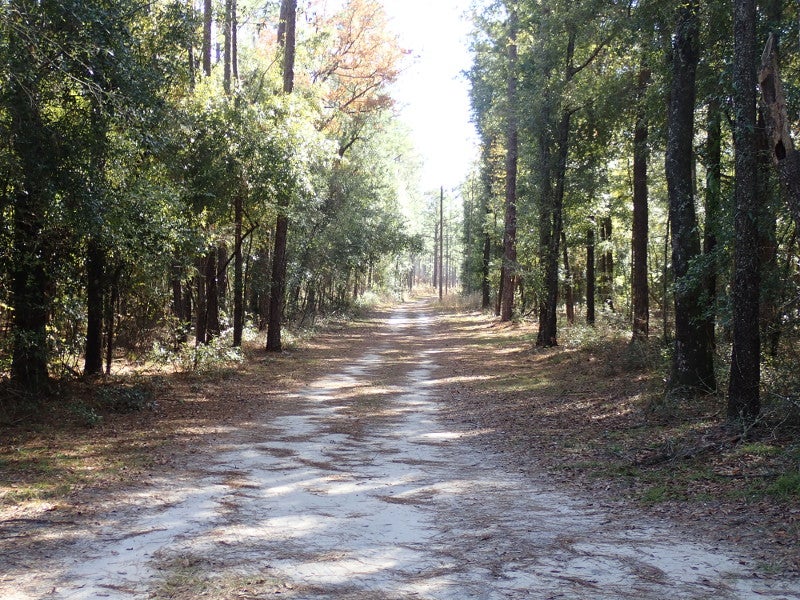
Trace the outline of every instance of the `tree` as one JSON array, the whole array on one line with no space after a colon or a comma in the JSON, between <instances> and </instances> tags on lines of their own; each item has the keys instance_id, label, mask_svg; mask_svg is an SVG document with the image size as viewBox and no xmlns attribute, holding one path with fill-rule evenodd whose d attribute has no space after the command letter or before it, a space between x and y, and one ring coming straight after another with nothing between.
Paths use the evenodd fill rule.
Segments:
<instances>
[{"instance_id":1,"label":"tree","mask_svg":"<svg viewBox=\"0 0 800 600\"><path fill-rule=\"evenodd\" d=\"M672 389L708 392L716 388L713 364L713 350L706 341L696 335L694 329L701 319L705 307L701 304L702 292L701 285L690 273L691 262L700 255L700 241L694 204L693 159L694 116L696 92L696 72L699 59L699 43L698 2L690 0L679 5L672 52L672 79L670 91L665 167L669 193L673 274L675 278L675 338L672 362L672 371L669 384Z\"/></svg>"},{"instance_id":2,"label":"tree","mask_svg":"<svg viewBox=\"0 0 800 600\"><path fill-rule=\"evenodd\" d=\"M288 209L290 200L291 190L282 190L278 198L278 213L276 221L272 274L270 288L270 308L266 350L279 353L282 349L281 333L286 286L286 256L288 229ZM283 51L283 93L288 95L292 93L294 85L294 72L296 48L296 0L283 0L281 7L281 15L278 33L279 46Z\"/></svg>"},{"instance_id":3,"label":"tree","mask_svg":"<svg viewBox=\"0 0 800 600\"><path fill-rule=\"evenodd\" d=\"M633 215L632 238L632 277L633 339L638 340L646 339L649 334L649 311L648 255L648 218L648 181L647 172L649 155L648 142L649 129L644 98L651 75L647 67L641 67L638 74L637 91L637 106L636 110L633 145L634 160L633 171Z\"/></svg>"},{"instance_id":4,"label":"tree","mask_svg":"<svg viewBox=\"0 0 800 600\"><path fill-rule=\"evenodd\" d=\"M756 73L755 48L756 8L754 0L734 0L734 103L736 130L734 138L736 163L735 178L735 239L733 295L733 342L727 412L730 419L752 421L760 411L760 362L759 297L760 273L759 257L758 196L756 141Z\"/></svg>"},{"instance_id":5,"label":"tree","mask_svg":"<svg viewBox=\"0 0 800 600\"><path fill-rule=\"evenodd\" d=\"M510 4L508 20L508 45L507 50L508 60L507 91L505 184L505 205L501 307L501 321L510 321L513 313L513 303L516 286L516 270L517 250L516 246L517 224L517 178L518 144L517 91L518 82L517 65L518 60L517 41L518 18L515 4Z\"/></svg>"}]
</instances>

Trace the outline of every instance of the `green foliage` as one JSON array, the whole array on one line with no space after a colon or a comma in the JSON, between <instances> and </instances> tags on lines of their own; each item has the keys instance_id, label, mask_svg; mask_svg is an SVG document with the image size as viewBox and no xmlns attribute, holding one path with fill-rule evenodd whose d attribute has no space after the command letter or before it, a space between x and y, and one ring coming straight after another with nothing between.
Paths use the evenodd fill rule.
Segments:
<instances>
[{"instance_id":1,"label":"green foliage","mask_svg":"<svg viewBox=\"0 0 800 600\"><path fill-rule=\"evenodd\" d=\"M149 386L141 384L131 384L120 386L112 385L100 387L97 392L97 400L101 408L117 413L123 414L153 409L157 406L152 388Z\"/></svg>"},{"instance_id":2,"label":"green foliage","mask_svg":"<svg viewBox=\"0 0 800 600\"><path fill-rule=\"evenodd\" d=\"M781 475L767 489L767 493L779 499L788 500L800 497L800 472L792 472Z\"/></svg>"},{"instance_id":3,"label":"green foliage","mask_svg":"<svg viewBox=\"0 0 800 600\"><path fill-rule=\"evenodd\" d=\"M177 372L194 373L206 373L234 368L244 360L244 356L240 348L232 347L228 337L218 337L207 344L183 343L176 350L168 348L156 342L147 358L157 365L173 367Z\"/></svg>"},{"instance_id":4,"label":"green foliage","mask_svg":"<svg viewBox=\"0 0 800 600\"><path fill-rule=\"evenodd\" d=\"M98 425L102 422L103 418L96 410L95 408L82 401L75 401L69 405L69 412L76 421L79 424L84 427L92 428Z\"/></svg>"}]
</instances>

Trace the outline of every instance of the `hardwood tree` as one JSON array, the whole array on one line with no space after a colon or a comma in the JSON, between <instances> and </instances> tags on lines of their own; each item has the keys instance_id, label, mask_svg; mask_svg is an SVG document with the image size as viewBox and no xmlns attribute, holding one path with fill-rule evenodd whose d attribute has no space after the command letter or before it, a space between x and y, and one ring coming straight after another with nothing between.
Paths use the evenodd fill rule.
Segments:
<instances>
[{"instance_id":1,"label":"hardwood tree","mask_svg":"<svg viewBox=\"0 0 800 600\"><path fill-rule=\"evenodd\" d=\"M637 103L635 119L633 146L633 214L632 237L632 290L633 340L642 340L648 338L650 313L649 302L648 261L649 223L648 196L648 167L649 153L648 142L649 130L645 100L646 92L651 76L649 69L641 67L638 74L637 91Z\"/></svg>"},{"instance_id":2,"label":"hardwood tree","mask_svg":"<svg viewBox=\"0 0 800 600\"><path fill-rule=\"evenodd\" d=\"M278 198L278 215L276 220L272 272L270 287L270 307L266 348L270 352L280 352L282 348L281 334L286 286L287 258L286 256L289 218L288 212L291 190L282 190ZM283 93L287 95L292 93L294 86L294 75L296 48L296 21L297 5L296 0L283 0L278 31L278 43L283 52Z\"/></svg>"},{"instance_id":3,"label":"hardwood tree","mask_svg":"<svg viewBox=\"0 0 800 600\"><path fill-rule=\"evenodd\" d=\"M670 90L665 168L668 186L671 225L672 267L675 279L675 337L669 386L674 391L705 392L716 390L716 380L713 366L713 349L708 342L695 334L695 328L702 318L705 308L702 302L702 287L690 271L691 263L701 252L694 200L693 161L694 116L696 92L696 74L699 57L699 4L694 0L690 0L679 5L672 51L672 79Z\"/></svg>"},{"instance_id":4,"label":"hardwood tree","mask_svg":"<svg viewBox=\"0 0 800 600\"><path fill-rule=\"evenodd\" d=\"M517 249L516 245L517 225L517 189L518 137L517 97L518 75L518 57L517 40L518 20L516 3L510 3L508 7L507 78L505 188L505 206L503 248L502 288L500 317L502 321L510 321L513 314L514 297L516 286L516 271Z\"/></svg>"},{"instance_id":5,"label":"hardwood tree","mask_svg":"<svg viewBox=\"0 0 800 600\"><path fill-rule=\"evenodd\" d=\"M759 302L760 268L759 261L758 192L756 144L756 69L755 51L756 7L754 0L734 0L734 104L736 129L734 138L736 166L735 173L735 233L734 274L732 295L733 305L733 341L727 411L729 419L752 421L760 411L760 359Z\"/></svg>"}]
</instances>

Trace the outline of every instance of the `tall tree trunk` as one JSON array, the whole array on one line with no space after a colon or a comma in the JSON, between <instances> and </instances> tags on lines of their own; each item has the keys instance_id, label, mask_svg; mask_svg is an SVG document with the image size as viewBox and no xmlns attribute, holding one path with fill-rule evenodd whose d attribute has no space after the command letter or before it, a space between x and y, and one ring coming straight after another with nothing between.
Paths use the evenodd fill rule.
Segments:
<instances>
[{"instance_id":1,"label":"tall tree trunk","mask_svg":"<svg viewBox=\"0 0 800 600\"><path fill-rule=\"evenodd\" d=\"M439 217L439 228L440 232L439 239L439 246L438 250L439 254L439 301L442 302L443 298L444 281L446 276L446 273L444 269L444 245L445 227L443 215L444 194L443 187L440 190Z\"/></svg>"},{"instance_id":2,"label":"tall tree trunk","mask_svg":"<svg viewBox=\"0 0 800 600\"><path fill-rule=\"evenodd\" d=\"M736 127L734 141L736 167L735 172L735 232L733 298L733 345L728 395L727 412L729 419L752 421L760 411L760 343L759 320L759 289L760 283L757 181L755 40L756 10L755 0L734 0L734 103Z\"/></svg>"},{"instance_id":3,"label":"tall tree trunk","mask_svg":"<svg viewBox=\"0 0 800 600\"><path fill-rule=\"evenodd\" d=\"M237 0L231 0L231 68L233 80L238 80L239 76L238 65L238 4Z\"/></svg>"},{"instance_id":4,"label":"tall tree trunk","mask_svg":"<svg viewBox=\"0 0 800 600\"><path fill-rule=\"evenodd\" d=\"M433 263L432 286L434 290L438 289L439 276L441 270L439 262L439 240L440 224L437 218L435 225L433 256Z\"/></svg>"},{"instance_id":5,"label":"tall tree trunk","mask_svg":"<svg viewBox=\"0 0 800 600\"><path fill-rule=\"evenodd\" d=\"M206 268L205 278L206 308L206 324L207 330L206 337L206 341L209 342L214 338L219 336L221 332L221 328L219 316L219 293L220 289L218 276L219 262L219 250L216 248L210 251L206 258L205 264Z\"/></svg>"},{"instance_id":6,"label":"tall tree trunk","mask_svg":"<svg viewBox=\"0 0 800 600\"><path fill-rule=\"evenodd\" d=\"M84 362L84 375L91 377L101 375L103 371L103 325L106 258L105 253L97 239L92 235L87 244L86 270L87 274L87 335Z\"/></svg>"},{"instance_id":7,"label":"tall tree trunk","mask_svg":"<svg viewBox=\"0 0 800 600\"><path fill-rule=\"evenodd\" d=\"M547 261L552 245L552 216L553 212L552 165L552 159L549 134L544 127L539 133L539 162L540 166L539 173L539 238L538 245L539 259L543 276L542 287L547 290L546 277ZM546 290L544 294L540 294L538 311L539 333L546 326L548 306L547 307ZM539 337L537 337L537 345L542 345ZM550 120L546 115L543 120Z\"/></svg>"},{"instance_id":8,"label":"tall tree trunk","mask_svg":"<svg viewBox=\"0 0 800 600\"><path fill-rule=\"evenodd\" d=\"M107 376L111 374L116 331L116 321L117 305L119 301L119 283L122 272L123 266L120 262L115 269L110 281L110 292L105 311L106 331L106 360L105 373Z\"/></svg>"},{"instance_id":9,"label":"tall tree trunk","mask_svg":"<svg viewBox=\"0 0 800 600\"><path fill-rule=\"evenodd\" d=\"M211 75L212 57L212 33L213 11L213 5L212 0L203 0L203 33L202 58L203 74L207 77Z\"/></svg>"},{"instance_id":10,"label":"tall tree trunk","mask_svg":"<svg viewBox=\"0 0 800 600\"><path fill-rule=\"evenodd\" d=\"M284 297L286 292L287 251L288 233L288 211L291 193L283 190L278 197L278 216L276 222L272 275L270 289L270 309L266 349L273 352L282 351L281 333L283 314ZM283 0L281 7L281 18L278 30L278 42L283 50L283 93L292 94L294 83L295 41L297 0Z\"/></svg>"},{"instance_id":11,"label":"tall tree trunk","mask_svg":"<svg viewBox=\"0 0 800 600\"><path fill-rule=\"evenodd\" d=\"M600 266L600 273L598 291L605 309L614 311L614 261L612 241L613 229L613 222L611 216L605 216L600 219L599 236L601 245Z\"/></svg>"},{"instance_id":12,"label":"tall tree trunk","mask_svg":"<svg viewBox=\"0 0 800 600\"><path fill-rule=\"evenodd\" d=\"M649 129L645 104L645 97L651 74L647 68L641 68L638 76L637 107L636 123L634 128L633 199L632 262L632 292L633 326L632 334L633 340L645 340L649 335L649 294L648 271L649 214L648 207L648 168L649 152L648 143Z\"/></svg>"},{"instance_id":13,"label":"tall tree trunk","mask_svg":"<svg viewBox=\"0 0 800 600\"><path fill-rule=\"evenodd\" d=\"M207 255L197 259L196 266L195 289L196 287L196 300L195 304L196 312L195 335L196 344L205 344L207 341L207 311L206 300L207 296L206 289L206 269Z\"/></svg>"},{"instance_id":14,"label":"tall tree trunk","mask_svg":"<svg viewBox=\"0 0 800 600\"><path fill-rule=\"evenodd\" d=\"M797 227L800 228L800 153L795 148L791 133L791 123L787 111L787 102L780 76L774 35L770 35L762 56L761 67L758 78L761 91L761 101L765 115L767 129L770 140L771 154L791 213Z\"/></svg>"},{"instance_id":15,"label":"tall tree trunk","mask_svg":"<svg viewBox=\"0 0 800 600\"><path fill-rule=\"evenodd\" d=\"M483 243L482 274L482 282L481 286L482 296L482 308L485 310L491 308L491 281L492 237L488 218L493 212L490 203L492 196L492 179L490 163L491 153L491 139L484 142L482 149L482 167L481 176L483 204L485 216L482 231L484 232Z\"/></svg>"},{"instance_id":16,"label":"tall tree trunk","mask_svg":"<svg viewBox=\"0 0 800 600\"><path fill-rule=\"evenodd\" d=\"M229 95L231 91L232 67L232 38L233 16L233 0L224 0L224 14L223 33L224 43L223 72L223 88L225 93Z\"/></svg>"},{"instance_id":17,"label":"tall tree trunk","mask_svg":"<svg viewBox=\"0 0 800 600\"><path fill-rule=\"evenodd\" d=\"M701 322L705 307L701 304L702 292L700 283L690 280L689 268L693 259L700 255L700 241L694 203L693 164L694 115L696 92L696 71L699 58L698 0L687 0L678 8L678 20L673 44L672 65L672 80L669 103L666 157L665 164L670 205L670 217L672 225L672 263L675 280L675 341L671 375L669 385L671 389L693 392L714 390L716 386L713 364L713 349L696 334L696 326Z\"/></svg>"},{"instance_id":18,"label":"tall tree trunk","mask_svg":"<svg viewBox=\"0 0 800 600\"><path fill-rule=\"evenodd\" d=\"M500 317L502 321L510 321L512 317L516 275L517 250L516 246L517 224L517 177L518 155L518 120L517 97L518 77L517 68L518 56L517 41L518 17L514 3L509 8L507 57L508 65L506 121L505 198L503 275Z\"/></svg>"},{"instance_id":19,"label":"tall tree trunk","mask_svg":"<svg viewBox=\"0 0 800 600\"><path fill-rule=\"evenodd\" d=\"M8 95L11 145L20 163L22 180L14 190L12 226L13 230L10 272L11 278L11 301L13 309L11 378L14 383L26 392L35 393L46 387L48 380L47 324L51 300L49 290L51 286L45 237L45 218L53 199L50 181L56 171L52 136L42 119L36 85L31 67L33 46L26 36L11 28L6 28L10 33L7 42L12 60L7 66L12 75L6 84ZM22 15L26 14L25 7L16 2L11 5Z\"/></svg>"},{"instance_id":20,"label":"tall tree trunk","mask_svg":"<svg viewBox=\"0 0 800 600\"><path fill-rule=\"evenodd\" d=\"M569 144L569 139L572 111L564 110L560 120L557 132L557 156L555 172L555 186L553 190L550 214L552 220L547 224L550 229L548 237L550 246L546 249L545 260L545 306L540 319L537 337L537 345L545 347L557 346L557 317L559 278L559 248L563 226L563 201L566 182L566 172ZM568 55L572 56L571 49Z\"/></svg>"},{"instance_id":21,"label":"tall tree trunk","mask_svg":"<svg viewBox=\"0 0 800 600\"><path fill-rule=\"evenodd\" d=\"M233 293L234 297L233 318L233 347L240 347L242 343L242 338L244 322L244 283L242 241L243 213L243 200L241 190L237 190L234 200L234 221L235 235L234 260L234 286Z\"/></svg>"},{"instance_id":22,"label":"tall tree trunk","mask_svg":"<svg viewBox=\"0 0 800 600\"><path fill-rule=\"evenodd\" d=\"M491 234L487 231L484 235L483 257L482 264L482 308L485 310L491 307L491 289L490 272L492 245Z\"/></svg>"},{"instance_id":23,"label":"tall tree trunk","mask_svg":"<svg viewBox=\"0 0 800 600\"><path fill-rule=\"evenodd\" d=\"M718 99L714 98L707 103L707 123L706 128L707 134L705 158L706 177L705 196L705 223L703 239L703 252L710 261L704 275L704 292L707 299L708 306L715 307L717 298L717 261L713 258L717 247L717 232L719 225L721 206L721 153L722 143L721 120L722 114ZM698 334L704 337L712 348L716 346L716 319L714 310L709 310L698 328Z\"/></svg>"},{"instance_id":24,"label":"tall tree trunk","mask_svg":"<svg viewBox=\"0 0 800 600\"><path fill-rule=\"evenodd\" d=\"M596 320L595 307L595 293L596 285L595 262L595 220L592 216L591 224L587 230L586 235L586 321L588 325L594 325Z\"/></svg>"},{"instance_id":25,"label":"tall tree trunk","mask_svg":"<svg viewBox=\"0 0 800 600\"><path fill-rule=\"evenodd\" d=\"M574 290L572 270L570 265L567 244L566 235L562 230L561 238L563 253L563 263L565 275L564 293L566 309L567 322L573 325L575 321Z\"/></svg>"}]
</instances>

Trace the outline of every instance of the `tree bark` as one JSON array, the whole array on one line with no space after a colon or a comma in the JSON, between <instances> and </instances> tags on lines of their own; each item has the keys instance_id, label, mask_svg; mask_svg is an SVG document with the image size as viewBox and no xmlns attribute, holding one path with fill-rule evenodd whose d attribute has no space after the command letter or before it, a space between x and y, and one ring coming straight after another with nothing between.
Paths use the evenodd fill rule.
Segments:
<instances>
[{"instance_id":1,"label":"tree bark","mask_svg":"<svg viewBox=\"0 0 800 600\"><path fill-rule=\"evenodd\" d=\"M104 284L106 265L106 257L104 251L95 237L90 237L87 244L86 270L87 276L87 334L84 361L84 375L89 377L101 375L103 371L103 325L104 303Z\"/></svg>"},{"instance_id":2,"label":"tree bark","mask_svg":"<svg viewBox=\"0 0 800 600\"><path fill-rule=\"evenodd\" d=\"M568 323L574 324L575 320L574 293L573 278L572 271L569 260L566 235L562 230L561 237L561 241L563 252L563 263L565 275L564 293L567 319Z\"/></svg>"},{"instance_id":3,"label":"tree bark","mask_svg":"<svg viewBox=\"0 0 800 600\"><path fill-rule=\"evenodd\" d=\"M438 251L439 255L439 301L442 302L443 298L444 280L445 282L446 272L444 268L444 245L445 227L443 215L444 193L443 186L440 190L439 217L439 232L440 230Z\"/></svg>"},{"instance_id":4,"label":"tree bark","mask_svg":"<svg viewBox=\"0 0 800 600\"><path fill-rule=\"evenodd\" d=\"M703 239L703 252L709 261L704 275L704 293L709 307L715 306L717 298L717 262L714 257L717 246L717 232L719 225L721 206L721 153L722 143L721 120L721 110L718 99L714 98L707 103L707 121L706 128L707 134L705 163L706 173L705 200L705 223ZM716 346L716 318L713 310L709 310L707 315L698 328L699 334L705 338L712 348Z\"/></svg>"},{"instance_id":5,"label":"tree bark","mask_svg":"<svg viewBox=\"0 0 800 600\"><path fill-rule=\"evenodd\" d=\"M545 306L542 314L544 318L540 319L539 330L537 336L537 345L545 347L552 347L558 345L557 336L557 318L559 275L558 263L559 257L559 248L563 226L563 202L566 179L566 169L569 145L569 139L572 111L564 110L557 130L557 158L554 176L555 180L550 211L551 220L547 225L550 230L548 234L549 247L547 247L545 257Z\"/></svg>"},{"instance_id":6,"label":"tree bark","mask_svg":"<svg viewBox=\"0 0 800 600\"><path fill-rule=\"evenodd\" d=\"M512 320L516 275L517 250L516 246L517 224L517 190L518 140L517 94L518 80L517 66L518 60L517 38L518 18L515 4L509 7L507 59L508 76L507 82L505 185L505 206L503 252L503 275L500 318L504 322Z\"/></svg>"},{"instance_id":7,"label":"tree bark","mask_svg":"<svg viewBox=\"0 0 800 600\"><path fill-rule=\"evenodd\" d=\"M272 275L270 289L270 309L266 350L279 353L282 349L281 332L283 316L283 309L286 286L288 226L288 211L291 192L283 191L278 198L278 214L276 222ZM283 94L291 94L294 86L295 37L297 4L296 0L283 0L281 7L281 18L278 30L278 42L283 50Z\"/></svg>"},{"instance_id":8,"label":"tree bark","mask_svg":"<svg viewBox=\"0 0 800 600\"><path fill-rule=\"evenodd\" d=\"M632 336L633 340L645 340L649 335L649 298L648 265L649 218L648 213L648 170L649 152L648 143L649 129L645 104L645 96L650 77L649 69L641 68L638 76L637 111L633 145L633 215L632 238L632 303L633 321Z\"/></svg>"},{"instance_id":9,"label":"tree bark","mask_svg":"<svg viewBox=\"0 0 800 600\"><path fill-rule=\"evenodd\" d=\"M434 290L438 289L439 275L441 270L439 262L439 240L440 224L437 218L435 225L433 256L433 263L432 286Z\"/></svg>"},{"instance_id":10,"label":"tree bark","mask_svg":"<svg viewBox=\"0 0 800 600\"><path fill-rule=\"evenodd\" d=\"M223 59L223 88L226 95L229 95L231 91L232 67L232 4L232 0L224 0L224 6L223 41L224 46Z\"/></svg>"},{"instance_id":11,"label":"tree bark","mask_svg":"<svg viewBox=\"0 0 800 600\"><path fill-rule=\"evenodd\" d=\"M596 285L595 262L595 220L592 216L591 224L586 233L586 321L588 325L594 325L596 320L595 307L595 289Z\"/></svg>"},{"instance_id":12,"label":"tree bark","mask_svg":"<svg viewBox=\"0 0 800 600\"><path fill-rule=\"evenodd\" d=\"M202 58L203 74L207 77L211 75L212 57L212 33L213 11L213 5L212 0L203 0L203 33Z\"/></svg>"},{"instance_id":13,"label":"tree bark","mask_svg":"<svg viewBox=\"0 0 800 600\"><path fill-rule=\"evenodd\" d=\"M734 0L734 65L733 70L735 119L736 127L734 139L735 159L735 215L733 303L733 344L729 384L727 413L730 420L753 421L760 412L760 352L759 305L760 267L759 263L758 192L756 141L756 96L755 45L756 9L755 0Z\"/></svg>"},{"instance_id":14,"label":"tree bark","mask_svg":"<svg viewBox=\"0 0 800 600\"><path fill-rule=\"evenodd\" d=\"M24 36L9 28L11 32L7 41L12 62L7 66L13 75L8 82L11 145L20 163L22 179L14 194L13 215L11 222L13 230L10 272L11 278L11 301L13 309L11 380L23 391L34 394L45 388L48 383L47 323L51 300L49 291L51 282L47 267L46 241L44 237L46 213L52 201L50 180L57 171L52 155L58 150L52 146L55 136L51 136L43 121L33 74L30 69L33 47ZM25 8L15 2L19 15L25 15Z\"/></svg>"},{"instance_id":15,"label":"tree bark","mask_svg":"<svg viewBox=\"0 0 800 600\"><path fill-rule=\"evenodd\" d=\"M702 292L700 282L692 281L689 272L690 263L700 254L700 241L694 204L693 159L694 116L696 92L696 71L699 58L698 0L687 0L678 8L678 20L673 44L672 65L672 82L670 92L665 165L670 206L672 263L675 280L675 339L671 375L668 386L674 391L707 392L717 388L713 367L713 349L696 334L696 327L701 321L705 307L701 304Z\"/></svg>"},{"instance_id":16,"label":"tree bark","mask_svg":"<svg viewBox=\"0 0 800 600\"><path fill-rule=\"evenodd\" d=\"M765 115L768 134L770 139L771 155L787 200L790 211L796 225L800 229L800 155L795 148L791 135L790 123L787 111L787 103L780 76L774 38L771 34L762 56L761 67L758 78L761 91L761 101Z\"/></svg>"},{"instance_id":17,"label":"tree bark","mask_svg":"<svg viewBox=\"0 0 800 600\"><path fill-rule=\"evenodd\" d=\"M220 298L219 271L219 248L214 248L208 254L206 260L206 285L205 289L206 293L206 321L207 325L206 341L209 342L214 338L219 336L221 332L219 304Z\"/></svg>"},{"instance_id":18,"label":"tree bark","mask_svg":"<svg viewBox=\"0 0 800 600\"><path fill-rule=\"evenodd\" d=\"M614 311L614 258L612 246L613 224L611 216L604 216L600 221L599 234L602 249L600 259L600 280L598 289L601 300L605 309Z\"/></svg>"},{"instance_id":19,"label":"tree bark","mask_svg":"<svg viewBox=\"0 0 800 600\"><path fill-rule=\"evenodd\" d=\"M110 281L110 292L105 312L106 330L106 360L105 373L107 376L111 374L116 331L116 308L119 301L119 283L123 268L122 264L118 264Z\"/></svg>"},{"instance_id":20,"label":"tree bark","mask_svg":"<svg viewBox=\"0 0 800 600\"><path fill-rule=\"evenodd\" d=\"M234 225L235 231L234 235L235 239L234 256L234 269L233 300L234 304L233 311L233 347L240 347L242 343L242 338L244 322L244 289L242 239L243 215L243 200L241 191L237 191L234 200Z\"/></svg>"},{"instance_id":21,"label":"tree bark","mask_svg":"<svg viewBox=\"0 0 800 600\"><path fill-rule=\"evenodd\" d=\"M195 275L197 301L195 303L196 314L195 331L195 336L196 344L205 344L207 340L207 313L206 300L207 296L206 291L206 266L207 256L197 258L196 269L196 277Z\"/></svg>"}]
</instances>

